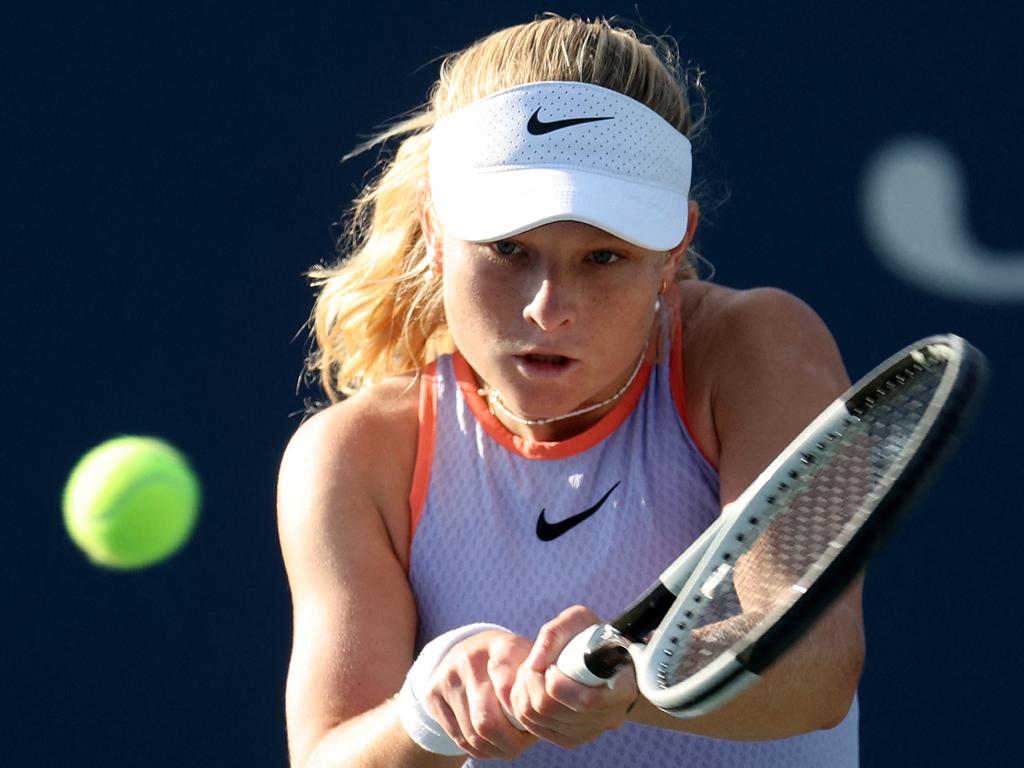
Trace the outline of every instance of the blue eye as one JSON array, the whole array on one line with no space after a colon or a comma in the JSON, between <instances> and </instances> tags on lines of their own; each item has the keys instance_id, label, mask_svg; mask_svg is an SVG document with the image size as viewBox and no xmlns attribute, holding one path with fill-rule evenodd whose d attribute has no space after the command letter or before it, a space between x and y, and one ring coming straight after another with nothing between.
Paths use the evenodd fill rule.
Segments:
<instances>
[{"instance_id":1,"label":"blue eye","mask_svg":"<svg viewBox=\"0 0 1024 768\"><path fill-rule=\"evenodd\" d=\"M589 257L592 262L602 265L608 265L617 262L621 257L617 254L611 251L594 251Z\"/></svg>"},{"instance_id":2,"label":"blue eye","mask_svg":"<svg viewBox=\"0 0 1024 768\"><path fill-rule=\"evenodd\" d=\"M510 256L516 254L521 250L519 245L513 241L501 240L502 241L497 241L492 244L493 249L499 254L505 256Z\"/></svg>"}]
</instances>

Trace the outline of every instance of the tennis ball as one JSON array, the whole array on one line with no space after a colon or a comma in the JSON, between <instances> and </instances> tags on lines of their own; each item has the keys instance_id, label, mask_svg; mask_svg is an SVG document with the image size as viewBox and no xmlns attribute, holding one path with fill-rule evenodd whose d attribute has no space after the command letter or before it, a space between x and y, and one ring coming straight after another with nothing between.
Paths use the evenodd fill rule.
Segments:
<instances>
[{"instance_id":1,"label":"tennis ball","mask_svg":"<svg viewBox=\"0 0 1024 768\"><path fill-rule=\"evenodd\" d=\"M189 538L197 517L200 501L199 482L183 455L164 441L152 437L124 436L106 441L86 453L71 472L63 496L64 524L71 538L94 563L116 569L137 569L162 561L177 552Z\"/></svg>"}]
</instances>

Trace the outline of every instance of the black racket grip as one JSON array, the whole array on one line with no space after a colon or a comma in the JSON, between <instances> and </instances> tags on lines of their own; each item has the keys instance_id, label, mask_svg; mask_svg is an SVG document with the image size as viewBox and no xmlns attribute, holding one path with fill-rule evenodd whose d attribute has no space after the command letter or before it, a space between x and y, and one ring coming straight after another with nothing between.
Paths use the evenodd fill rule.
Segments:
<instances>
[{"instance_id":1,"label":"black racket grip","mask_svg":"<svg viewBox=\"0 0 1024 768\"><path fill-rule=\"evenodd\" d=\"M623 646L612 644L606 644L593 649L584 654L584 664L595 676L604 679L610 679L623 667L630 663L631 659L627 649Z\"/></svg>"}]
</instances>

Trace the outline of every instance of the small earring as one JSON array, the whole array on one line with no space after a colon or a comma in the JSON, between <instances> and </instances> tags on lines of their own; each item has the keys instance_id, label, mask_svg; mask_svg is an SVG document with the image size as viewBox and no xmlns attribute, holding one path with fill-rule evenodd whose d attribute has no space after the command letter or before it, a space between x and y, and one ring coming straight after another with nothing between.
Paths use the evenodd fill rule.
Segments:
<instances>
[{"instance_id":1,"label":"small earring","mask_svg":"<svg viewBox=\"0 0 1024 768\"><path fill-rule=\"evenodd\" d=\"M663 279L662 283L654 304L654 308L656 312L660 311L662 306L661 297L663 295L666 293L668 286L668 280Z\"/></svg>"},{"instance_id":2,"label":"small earring","mask_svg":"<svg viewBox=\"0 0 1024 768\"><path fill-rule=\"evenodd\" d=\"M441 273L441 260L435 249L432 245L427 245L426 253L428 261L429 261L431 274L438 277Z\"/></svg>"}]
</instances>

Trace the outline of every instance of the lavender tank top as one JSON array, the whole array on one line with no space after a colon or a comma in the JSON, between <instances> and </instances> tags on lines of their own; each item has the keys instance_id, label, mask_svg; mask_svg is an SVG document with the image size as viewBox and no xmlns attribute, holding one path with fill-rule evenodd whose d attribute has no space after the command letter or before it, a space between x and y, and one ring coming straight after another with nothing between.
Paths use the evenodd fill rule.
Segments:
<instances>
[{"instance_id":1,"label":"lavender tank top","mask_svg":"<svg viewBox=\"0 0 1024 768\"><path fill-rule=\"evenodd\" d=\"M658 364L647 363L615 409L583 434L560 443L533 443L510 435L487 409L465 360L457 354L439 358L422 376L420 398L420 437L411 497L412 531L409 574L418 609L418 648L444 631L473 622L494 622L529 638L565 608L579 602L609 620L625 607L719 514L718 472L702 454L687 428L679 335ZM507 764L517 766L616 768L628 764L698 768L752 766L760 768L849 767L858 765L858 703L837 728L782 740L762 742L726 741L629 723L571 752L542 742Z\"/></svg>"}]
</instances>

